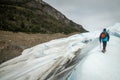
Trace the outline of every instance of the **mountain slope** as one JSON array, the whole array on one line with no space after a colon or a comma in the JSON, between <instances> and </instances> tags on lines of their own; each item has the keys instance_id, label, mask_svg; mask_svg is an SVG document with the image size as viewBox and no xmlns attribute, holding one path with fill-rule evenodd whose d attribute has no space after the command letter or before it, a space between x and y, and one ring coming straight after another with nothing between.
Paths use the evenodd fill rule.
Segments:
<instances>
[{"instance_id":1,"label":"mountain slope","mask_svg":"<svg viewBox=\"0 0 120 80\"><path fill-rule=\"evenodd\" d=\"M68 19L61 13L55 9L50 6L46 3L41 0L0 0L0 30L7 30L15 32L26 32L39 33L37 32L44 33L56 33L60 32L61 33L65 33L78 32L84 32L87 30L84 30L82 26L77 24L72 21Z\"/></svg>"}]
</instances>

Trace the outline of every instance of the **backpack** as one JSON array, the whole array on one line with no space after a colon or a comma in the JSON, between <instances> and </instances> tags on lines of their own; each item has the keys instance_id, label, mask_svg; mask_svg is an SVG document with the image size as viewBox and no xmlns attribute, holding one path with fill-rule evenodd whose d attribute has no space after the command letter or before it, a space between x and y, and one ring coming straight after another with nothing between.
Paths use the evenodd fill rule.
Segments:
<instances>
[{"instance_id":1,"label":"backpack","mask_svg":"<svg viewBox=\"0 0 120 80\"><path fill-rule=\"evenodd\" d=\"M102 39L106 37L106 33L104 31L103 33L102 31L101 36Z\"/></svg>"}]
</instances>

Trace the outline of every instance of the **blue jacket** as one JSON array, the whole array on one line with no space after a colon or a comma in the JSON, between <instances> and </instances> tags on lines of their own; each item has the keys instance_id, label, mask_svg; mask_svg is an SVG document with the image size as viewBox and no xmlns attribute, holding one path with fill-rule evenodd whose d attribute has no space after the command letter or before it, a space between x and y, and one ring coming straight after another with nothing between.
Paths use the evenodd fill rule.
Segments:
<instances>
[{"instance_id":1,"label":"blue jacket","mask_svg":"<svg viewBox=\"0 0 120 80\"><path fill-rule=\"evenodd\" d=\"M110 38L108 33L105 31L104 32L106 33L106 37L105 38L101 38L101 34L103 33L100 34L99 41L102 42L100 41L105 42L109 41L109 37Z\"/></svg>"}]
</instances>

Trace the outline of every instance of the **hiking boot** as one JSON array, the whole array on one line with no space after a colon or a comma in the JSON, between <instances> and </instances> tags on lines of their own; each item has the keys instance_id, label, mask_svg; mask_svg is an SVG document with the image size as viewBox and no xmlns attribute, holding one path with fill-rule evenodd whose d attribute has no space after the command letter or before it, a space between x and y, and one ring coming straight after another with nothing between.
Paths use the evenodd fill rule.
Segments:
<instances>
[{"instance_id":1,"label":"hiking boot","mask_svg":"<svg viewBox=\"0 0 120 80\"><path fill-rule=\"evenodd\" d=\"M106 51L107 50L103 49L102 52L105 53Z\"/></svg>"}]
</instances>

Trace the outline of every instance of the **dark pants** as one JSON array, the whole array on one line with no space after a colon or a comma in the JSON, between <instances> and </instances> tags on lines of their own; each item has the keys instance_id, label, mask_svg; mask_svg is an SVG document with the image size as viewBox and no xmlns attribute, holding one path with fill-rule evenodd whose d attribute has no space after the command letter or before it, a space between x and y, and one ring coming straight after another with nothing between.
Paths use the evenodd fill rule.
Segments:
<instances>
[{"instance_id":1,"label":"dark pants","mask_svg":"<svg viewBox=\"0 0 120 80\"><path fill-rule=\"evenodd\" d=\"M106 50L107 42L103 42L103 50Z\"/></svg>"}]
</instances>

